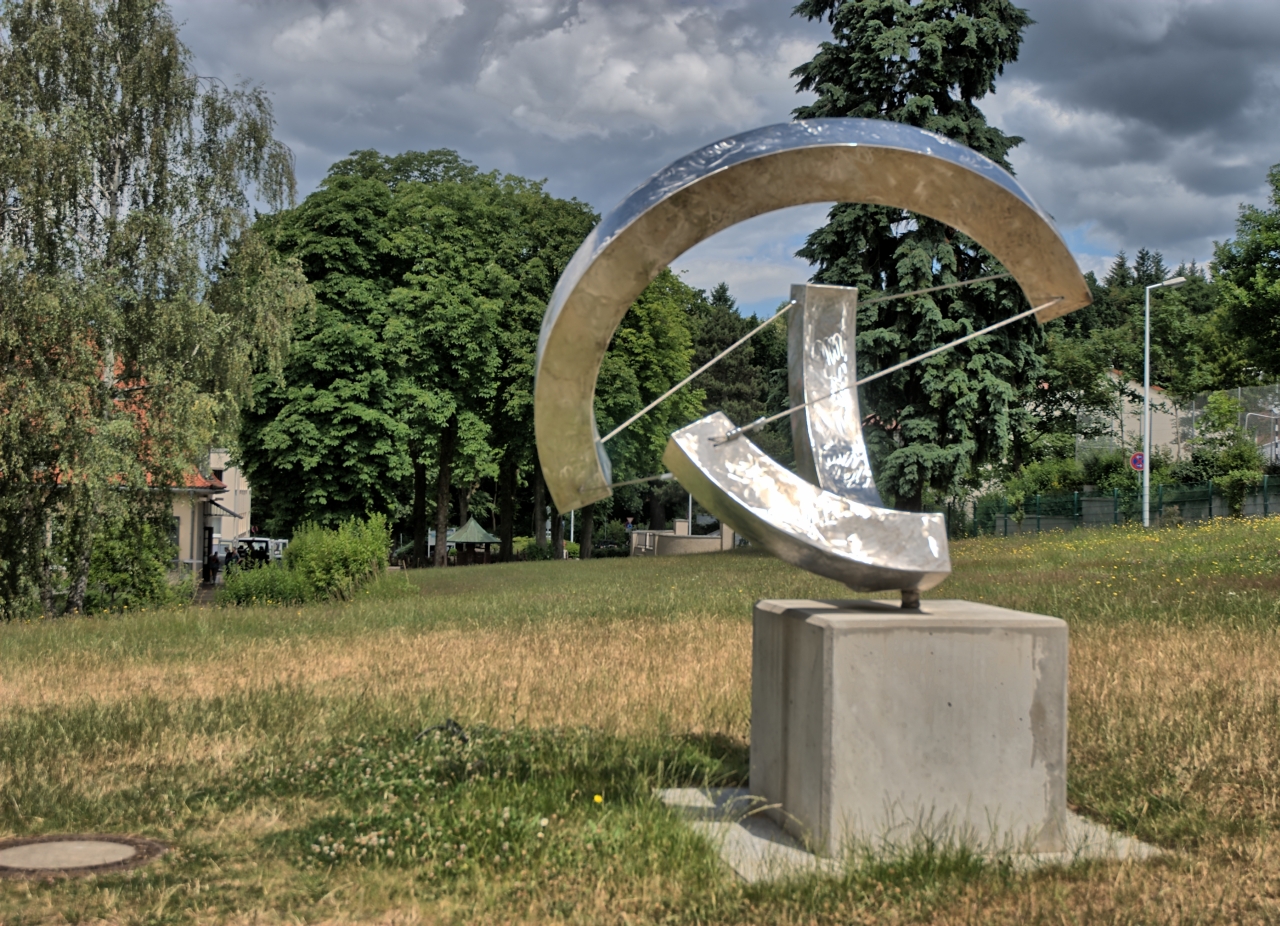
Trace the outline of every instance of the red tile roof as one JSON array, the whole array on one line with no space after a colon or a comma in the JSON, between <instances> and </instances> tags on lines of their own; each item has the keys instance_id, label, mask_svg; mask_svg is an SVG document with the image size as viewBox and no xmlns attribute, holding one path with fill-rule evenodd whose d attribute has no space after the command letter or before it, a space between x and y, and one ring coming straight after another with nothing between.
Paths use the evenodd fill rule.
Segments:
<instances>
[{"instance_id":1,"label":"red tile roof","mask_svg":"<svg viewBox=\"0 0 1280 926\"><path fill-rule=\"evenodd\" d=\"M207 477L197 472L187 474L184 478L184 486L187 488L206 488L215 491L225 491L228 487L220 480L211 476Z\"/></svg>"}]
</instances>

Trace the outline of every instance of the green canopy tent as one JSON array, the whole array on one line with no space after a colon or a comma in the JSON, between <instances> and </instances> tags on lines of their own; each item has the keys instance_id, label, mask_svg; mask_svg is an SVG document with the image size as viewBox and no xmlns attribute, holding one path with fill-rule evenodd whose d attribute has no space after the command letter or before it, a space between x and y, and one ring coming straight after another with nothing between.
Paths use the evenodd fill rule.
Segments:
<instances>
[{"instance_id":1,"label":"green canopy tent","mask_svg":"<svg viewBox=\"0 0 1280 926\"><path fill-rule=\"evenodd\" d=\"M457 552L457 565L467 565L476 563L476 545L484 545L482 562L486 564L490 562L490 553L489 544L499 544L501 539L486 531L472 516L468 522L449 536L448 542L454 544Z\"/></svg>"}]
</instances>

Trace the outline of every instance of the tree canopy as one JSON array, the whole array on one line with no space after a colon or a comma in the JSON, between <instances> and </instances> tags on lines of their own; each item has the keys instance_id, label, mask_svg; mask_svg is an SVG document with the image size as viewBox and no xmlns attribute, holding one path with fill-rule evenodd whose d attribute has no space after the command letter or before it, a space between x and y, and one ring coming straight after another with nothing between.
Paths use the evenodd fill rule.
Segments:
<instances>
[{"instance_id":1,"label":"tree canopy","mask_svg":"<svg viewBox=\"0 0 1280 926\"><path fill-rule=\"evenodd\" d=\"M1268 171L1270 209L1247 205L1242 206L1237 221L1236 238L1216 246L1214 266L1221 283L1222 329L1238 347L1239 359L1254 377L1280 377L1280 163Z\"/></svg>"},{"instance_id":2,"label":"tree canopy","mask_svg":"<svg viewBox=\"0 0 1280 926\"><path fill-rule=\"evenodd\" d=\"M263 233L282 253L298 260L318 294L315 321L300 329L282 382L263 372L258 381L259 401L246 417L242 438L244 464L275 531L309 520L334 521L375 510L412 523L421 555L429 510L434 510L439 533L447 528L453 489L460 489L459 510L479 483L503 475L499 503L507 508L503 535L508 545L514 509L507 497L533 465L531 406L534 349L541 318L557 277L597 217L583 203L553 198L535 181L479 171L450 150L387 156L364 150L334 165L322 185L297 208L263 221Z\"/></svg>"}]
</instances>

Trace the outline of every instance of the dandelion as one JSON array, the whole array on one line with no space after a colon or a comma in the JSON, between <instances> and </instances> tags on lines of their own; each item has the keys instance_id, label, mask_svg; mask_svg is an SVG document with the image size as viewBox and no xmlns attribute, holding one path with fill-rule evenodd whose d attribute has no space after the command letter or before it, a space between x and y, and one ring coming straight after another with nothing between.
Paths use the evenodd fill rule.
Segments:
<instances>
[{"instance_id":1,"label":"dandelion","mask_svg":"<svg viewBox=\"0 0 1280 926\"><path fill-rule=\"evenodd\" d=\"M548 826L549 822L548 818L544 817L540 819L539 824L540 827L544 827Z\"/></svg>"},{"instance_id":2,"label":"dandelion","mask_svg":"<svg viewBox=\"0 0 1280 926\"><path fill-rule=\"evenodd\" d=\"M602 804L604 800L603 796L600 794L596 794L593 799L596 804Z\"/></svg>"}]
</instances>

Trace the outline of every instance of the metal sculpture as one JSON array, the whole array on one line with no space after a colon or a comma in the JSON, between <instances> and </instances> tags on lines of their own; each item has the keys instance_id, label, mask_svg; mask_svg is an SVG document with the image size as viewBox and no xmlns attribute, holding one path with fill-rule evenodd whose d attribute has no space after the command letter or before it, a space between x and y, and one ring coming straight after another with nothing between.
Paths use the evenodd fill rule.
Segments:
<instances>
[{"instance_id":1,"label":"metal sculpture","mask_svg":"<svg viewBox=\"0 0 1280 926\"><path fill-rule=\"evenodd\" d=\"M1088 288L1067 248L1049 221L1015 180L997 165L955 142L912 127L875 120L825 119L771 126L723 140L677 161L632 193L596 227L580 247L557 285L538 340L535 392L535 428L544 478L558 508L565 512L611 495L611 465L594 420L594 388L601 361L620 319L647 284L677 256L708 236L755 215L807 202L863 202L906 209L947 223L980 243L1000 260L1035 307L1002 323L1033 314L1042 322L1090 304ZM778 465L743 435L752 425L736 426L719 412L672 434L663 460L704 507L734 529L788 561L863 591L902 589L914 593L940 583L950 569L942 516L884 509L875 488L860 431L853 350L857 291L807 285L793 290L790 371L799 476Z\"/></svg>"}]
</instances>

